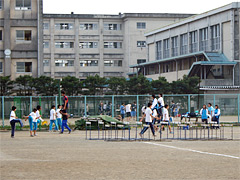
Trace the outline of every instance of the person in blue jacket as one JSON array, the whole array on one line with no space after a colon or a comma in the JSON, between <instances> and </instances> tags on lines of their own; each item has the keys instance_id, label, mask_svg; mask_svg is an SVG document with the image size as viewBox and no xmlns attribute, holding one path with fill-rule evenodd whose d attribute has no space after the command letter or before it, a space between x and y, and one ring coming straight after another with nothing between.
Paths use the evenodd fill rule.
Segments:
<instances>
[{"instance_id":1,"label":"person in blue jacket","mask_svg":"<svg viewBox=\"0 0 240 180\"><path fill-rule=\"evenodd\" d=\"M221 113L218 105L215 105L215 108L212 120L213 121L217 122L218 126L219 124L219 118ZM219 129L219 126L218 127Z\"/></svg>"},{"instance_id":2,"label":"person in blue jacket","mask_svg":"<svg viewBox=\"0 0 240 180\"><path fill-rule=\"evenodd\" d=\"M208 124L208 115L209 117L208 113L209 115L208 110L206 107L206 105L203 105L203 107L200 112L202 120L202 122L206 122L204 123Z\"/></svg>"}]
</instances>

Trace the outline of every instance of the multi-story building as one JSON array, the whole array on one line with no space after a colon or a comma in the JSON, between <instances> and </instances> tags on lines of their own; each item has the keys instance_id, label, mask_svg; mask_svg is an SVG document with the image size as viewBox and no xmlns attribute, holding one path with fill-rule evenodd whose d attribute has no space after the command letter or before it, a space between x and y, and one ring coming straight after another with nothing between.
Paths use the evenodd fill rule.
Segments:
<instances>
[{"instance_id":1,"label":"multi-story building","mask_svg":"<svg viewBox=\"0 0 240 180\"><path fill-rule=\"evenodd\" d=\"M120 76L125 77L130 70L128 66L138 63L146 62L147 56L146 40L145 33L160 26L164 26L190 16L190 14L130 14L109 15L79 14L70 13L72 14L43 14L44 54L43 63L44 75L50 76L53 78L61 78L68 75L78 77L82 79L97 74L102 77Z\"/></svg>"},{"instance_id":2,"label":"multi-story building","mask_svg":"<svg viewBox=\"0 0 240 180\"><path fill-rule=\"evenodd\" d=\"M42 0L0 0L0 76L9 76L13 79L21 75L31 75L34 77L36 77L43 73L41 70L43 66L41 65L42 53Z\"/></svg>"},{"instance_id":3,"label":"multi-story building","mask_svg":"<svg viewBox=\"0 0 240 180\"><path fill-rule=\"evenodd\" d=\"M240 46L239 42L240 32L240 3L236 2L225 6L197 15L191 17L158 29L146 34L148 50L148 59L146 63L132 65L131 68L133 68L135 73L141 73L150 78L155 79L159 77L164 77L171 82L183 77L183 75L193 76L198 75L201 79L200 88L208 93L218 90L218 92L240 92Z\"/></svg>"}]
</instances>

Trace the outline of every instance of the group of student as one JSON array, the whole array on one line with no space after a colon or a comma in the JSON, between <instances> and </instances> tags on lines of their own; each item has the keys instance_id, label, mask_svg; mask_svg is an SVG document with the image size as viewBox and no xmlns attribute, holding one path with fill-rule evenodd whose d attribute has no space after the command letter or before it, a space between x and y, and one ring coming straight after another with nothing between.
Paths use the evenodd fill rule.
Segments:
<instances>
[{"instance_id":1,"label":"group of student","mask_svg":"<svg viewBox=\"0 0 240 180\"><path fill-rule=\"evenodd\" d=\"M68 106L68 97L66 96L64 91L61 91L61 93L63 97L63 105L58 105L58 109L56 110L54 109L56 109L55 105L52 105L50 112L50 118L49 131L52 132L52 125L55 124L55 130L58 131L61 129L60 133L62 134L64 131L64 127L68 129L69 133L70 134L72 130L71 130L67 124L67 120L69 116L67 112ZM29 121L30 133L30 137L32 137L37 136L36 132L38 127L38 123L39 124L44 121L43 120L40 114L41 108L41 106L39 105L35 108L34 108L32 112L27 116L25 116L25 121L27 120ZM11 135L12 138L14 138L15 126L16 123L19 123L22 128L23 126L22 120L17 117L15 111L16 113L17 108L14 106L12 106L12 110L10 114Z\"/></svg>"},{"instance_id":2,"label":"group of student","mask_svg":"<svg viewBox=\"0 0 240 180\"><path fill-rule=\"evenodd\" d=\"M201 118L203 123L204 122L207 124L212 121L214 122L218 122L216 123L219 124L219 119L221 112L218 105L215 105L215 109L213 108L211 103L208 103L208 109L207 107L204 103L202 110L201 108L200 112Z\"/></svg>"},{"instance_id":3,"label":"group of student","mask_svg":"<svg viewBox=\"0 0 240 180\"><path fill-rule=\"evenodd\" d=\"M136 111L137 105L135 101L131 104L129 103L125 105L124 103L121 104L120 109L120 113L122 121L124 120L125 116L126 113L126 117L127 119L125 120L129 121L132 116L133 120L134 120L135 117L136 119Z\"/></svg>"},{"instance_id":4,"label":"group of student","mask_svg":"<svg viewBox=\"0 0 240 180\"><path fill-rule=\"evenodd\" d=\"M145 117L145 123L150 126L153 136L155 136L155 131L158 131L159 128L155 125L156 122L160 123L160 121L165 122L168 126L170 133L174 133L171 130L170 122L169 111L168 113L169 106L168 104L164 104L163 95L161 94L159 94L159 98L157 99L155 95L152 95L152 102L149 102L147 106L142 108L143 115L140 121L141 123ZM143 135L149 127L147 126L145 126L139 134L142 138ZM161 130L164 130L164 125L160 126ZM159 131L160 133L162 132L160 131Z\"/></svg>"}]
</instances>

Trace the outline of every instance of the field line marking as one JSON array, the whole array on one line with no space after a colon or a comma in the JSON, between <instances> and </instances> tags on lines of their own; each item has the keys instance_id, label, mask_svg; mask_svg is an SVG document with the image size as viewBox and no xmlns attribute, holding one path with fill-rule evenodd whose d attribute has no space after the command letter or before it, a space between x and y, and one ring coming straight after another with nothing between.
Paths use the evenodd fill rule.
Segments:
<instances>
[{"instance_id":1,"label":"field line marking","mask_svg":"<svg viewBox=\"0 0 240 180\"><path fill-rule=\"evenodd\" d=\"M219 156L231 158L238 159L240 159L240 157L229 155L214 153L207 152L195 150L192 149L182 148L174 146L167 145L154 143L150 142L143 142L141 143L149 144L157 146L165 147L179 150L188 151L197 153L210 155Z\"/></svg>"}]
</instances>

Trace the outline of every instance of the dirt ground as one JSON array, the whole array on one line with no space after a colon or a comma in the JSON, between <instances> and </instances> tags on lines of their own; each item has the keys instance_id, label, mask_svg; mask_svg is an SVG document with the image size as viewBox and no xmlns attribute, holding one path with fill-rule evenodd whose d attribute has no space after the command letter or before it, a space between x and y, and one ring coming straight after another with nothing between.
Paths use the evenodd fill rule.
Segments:
<instances>
[{"instance_id":1,"label":"dirt ground","mask_svg":"<svg viewBox=\"0 0 240 180\"><path fill-rule=\"evenodd\" d=\"M36 179L49 179L53 180L70 179L83 180L87 179L112 180L117 179L121 180L148 179L208 179L238 179L240 176L240 140L227 141L181 141L177 140L163 141L133 141L129 142L125 141L117 142L113 141L93 140L85 140L85 131L75 131L70 134L66 132L62 135L57 132L38 132L38 136L34 137L29 137L29 132L25 131L17 131L14 139L10 138L10 132L0 132L1 141L0 142L0 180L12 180L23 179L27 180ZM240 139L240 134L239 127L234 127L234 138ZM96 137L97 133L96 131L91 134Z\"/></svg>"}]
</instances>

